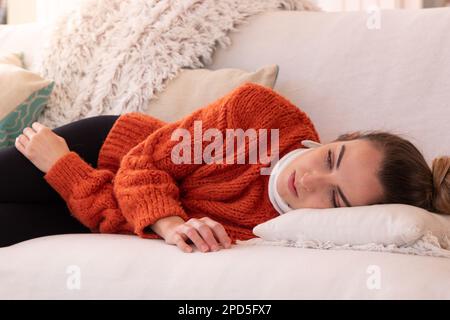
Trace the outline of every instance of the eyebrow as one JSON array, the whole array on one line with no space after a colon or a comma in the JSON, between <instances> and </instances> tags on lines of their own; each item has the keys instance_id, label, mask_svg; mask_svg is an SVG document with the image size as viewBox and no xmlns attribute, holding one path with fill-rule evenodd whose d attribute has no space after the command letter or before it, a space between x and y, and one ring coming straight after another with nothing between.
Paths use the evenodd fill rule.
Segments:
<instances>
[{"instance_id":1,"label":"eyebrow","mask_svg":"<svg viewBox=\"0 0 450 320\"><path fill-rule=\"evenodd\" d=\"M340 164L344 155L346 148L345 144L344 143L341 147L337 162L337 166L336 169L339 169ZM352 206L342 191L338 185L337 188L339 194L343 200L345 204L349 207L353 207Z\"/></svg>"}]
</instances>

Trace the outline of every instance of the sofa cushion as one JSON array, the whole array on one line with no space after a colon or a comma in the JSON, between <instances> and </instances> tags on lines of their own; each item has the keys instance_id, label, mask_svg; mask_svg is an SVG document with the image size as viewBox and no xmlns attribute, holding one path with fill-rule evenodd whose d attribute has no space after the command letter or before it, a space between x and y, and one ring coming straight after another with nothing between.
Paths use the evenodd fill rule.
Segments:
<instances>
[{"instance_id":1,"label":"sofa cushion","mask_svg":"<svg viewBox=\"0 0 450 320\"><path fill-rule=\"evenodd\" d=\"M47 103L49 97L52 91L54 83L51 81L43 78L38 75L23 68L23 62L20 54L8 53L4 53L0 58L0 98L0 148L14 145L15 138L21 134L24 128L31 125L38 117Z\"/></svg>"},{"instance_id":2,"label":"sofa cushion","mask_svg":"<svg viewBox=\"0 0 450 320\"><path fill-rule=\"evenodd\" d=\"M277 79L278 71L278 65L272 64L258 68L255 72L251 72L234 68L226 68L218 70L198 69L183 69L176 78L168 82L165 89L154 97L150 102L148 108L148 114L167 122L172 122L180 119L196 110L209 104L246 82L253 82L268 87L273 88Z\"/></svg>"}]
</instances>

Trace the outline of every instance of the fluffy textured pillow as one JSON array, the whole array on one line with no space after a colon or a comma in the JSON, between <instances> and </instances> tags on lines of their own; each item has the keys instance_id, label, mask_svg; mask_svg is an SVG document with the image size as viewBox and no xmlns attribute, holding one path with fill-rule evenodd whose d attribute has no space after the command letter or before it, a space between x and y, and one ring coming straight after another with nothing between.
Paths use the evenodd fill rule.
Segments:
<instances>
[{"instance_id":1,"label":"fluffy textured pillow","mask_svg":"<svg viewBox=\"0 0 450 320\"><path fill-rule=\"evenodd\" d=\"M323 209L297 209L258 225L253 229L253 233L259 237L268 241L287 240L295 242L313 241L330 242L339 245L361 245L371 243L402 246L411 244L420 239L429 232L437 238L441 246L446 249L449 245L450 233L450 215L439 215L417 207L403 204L384 204L380 205Z\"/></svg>"},{"instance_id":2,"label":"fluffy textured pillow","mask_svg":"<svg viewBox=\"0 0 450 320\"><path fill-rule=\"evenodd\" d=\"M268 87L273 88L277 78L279 69L277 65L269 65L261 68L254 72L248 72L243 70L227 68L217 70L197 69L183 69L178 76L168 83L165 90L158 94L150 102L147 113L164 121L169 122L176 121L198 109L200 106L204 106L216 100L240 85L246 82L253 82Z\"/></svg>"},{"instance_id":3,"label":"fluffy textured pillow","mask_svg":"<svg viewBox=\"0 0 450 320\"><path fill-rule=\"evenodd\" d=\"M35 122L45 106L52 91L54 83L52 81L44 79L36 74L24 69L23 62L21 54L9 53L0 54L0 148L6 147L14 145L15 138L21 134L24 128Z\"/></svg>"}]
</instances>

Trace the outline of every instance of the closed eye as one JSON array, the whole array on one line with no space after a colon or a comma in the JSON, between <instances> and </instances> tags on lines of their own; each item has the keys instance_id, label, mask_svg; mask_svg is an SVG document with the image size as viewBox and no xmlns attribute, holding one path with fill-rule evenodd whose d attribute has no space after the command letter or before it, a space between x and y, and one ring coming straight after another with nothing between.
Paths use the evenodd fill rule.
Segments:
<instances>
[{"instance_id":1,"label":"closed eye","mask_svg":"<svg viewBox=\"0 0 450 320\"><path fill-rule=\"evenodd\" d=\"M338 208L338 205L336 204L335 193L334 189L331 189L329 193L330 203L332 207L337 208ZM333 167L332 162L332 157L331 150L328 150L327 157L327 161L329 169L332 170Z\"/></svg>"}]
</instances>

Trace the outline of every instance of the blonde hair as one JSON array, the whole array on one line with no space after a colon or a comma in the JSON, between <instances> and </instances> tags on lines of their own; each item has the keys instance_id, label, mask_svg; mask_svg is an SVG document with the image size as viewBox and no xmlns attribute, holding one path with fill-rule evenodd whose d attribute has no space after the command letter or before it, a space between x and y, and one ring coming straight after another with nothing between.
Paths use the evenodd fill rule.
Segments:
<instances>
[{"instance_id":1,"label":"blonde hair","mask_svg":"<svg viewBox=\"0 0 450 320\"><path fill-rule=\"evenodd\" d=\"M364 132L358 131L352 132L341 135L332 142L343 141L347 141L360 139L370 141L374 147L382 152L383 158L378 173L378 177L384 191L382 197L375 204L399 203L416 206L432 212L443 214L450 214L450 157L446 156L442 156L434 159L430 168L421 152L409 141L395 134L389 132L373 130Z\"/></svg>"}]
</instances>

